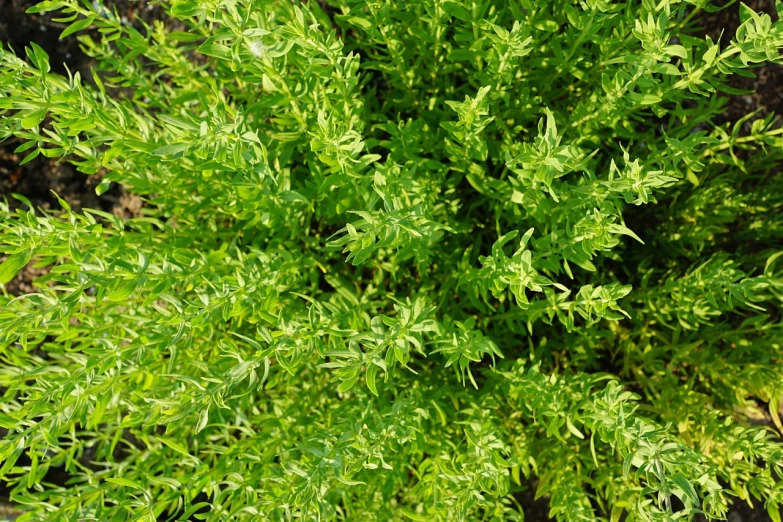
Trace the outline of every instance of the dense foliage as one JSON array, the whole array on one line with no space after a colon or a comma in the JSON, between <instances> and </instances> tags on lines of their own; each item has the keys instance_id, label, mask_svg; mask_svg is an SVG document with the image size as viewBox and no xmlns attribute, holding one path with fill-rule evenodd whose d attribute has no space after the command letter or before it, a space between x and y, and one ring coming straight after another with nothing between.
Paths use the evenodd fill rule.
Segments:
<instances>
[{"instance_id":1,"label":"dense foliage","mask_svg":"<svg viewBox=\"0 0 783 522\"><path fill-rule=\"evenodd\" d=\"M467 0L164 0L168 18L139 29L97 1L47 0L31 11L58 11L64 37L77 38L97 65L91 78L53 74L44 49L32 43L25 57L0 49L0 141L15 136L29 161L38 155L70 162L87 175L103 175L99 192L116 182L144 199L142 214L127 220L95 209L44 211L18 197L0 204L0 283L7 283L29 264L47 268L33 294L0 296L0 473L25 520L227 520L523 520L522 491L534 486L558 520L661 520L724 517L731 502L754 502L777 520L783 497L783 456L778 409L783 390L783 175L783 131L774 116L749 115L736 123L722 118L733 75L749 75L755 65L782 61L783 24L740 4L741 28L714 41L701 30L700 19L717 7L707 0L613 1ZM65 484L50 480L54 469L70 475Z\"/></svg>"}]
</instances>

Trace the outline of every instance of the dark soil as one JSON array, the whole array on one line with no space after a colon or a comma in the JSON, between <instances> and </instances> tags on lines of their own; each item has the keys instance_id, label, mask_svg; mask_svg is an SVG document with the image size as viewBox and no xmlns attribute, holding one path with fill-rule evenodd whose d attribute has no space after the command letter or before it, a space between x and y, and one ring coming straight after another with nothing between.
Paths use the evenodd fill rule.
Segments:
<instances>
[{"instance_id":1,"label":"dark soil","mask_svg":"<svg viewBox=\"0 0 783 522\"><path fill-rule=\"evenodd\" d=\"M767 64L754 70L754 77L747 77L736 75L732 76L729 85L734 88L752 92L736 96L729 96L723 121L715 123L735 122L744 116L758 110L759 116L763 117L773 113L779 116L783 115L783 65ZM709 35L714 42L721 41L721 48L725 47L733 37L740 25L739 8L739 1L722 10L702 16L699 25L701 34ZM767 13L773 20L777 19L774 0L745 0L745 4L758 13Z\"/></svg>"},{"instance_id":2,"label":"dark soil","mask_svg":"<svg viewBox=\"0 0 783 522\"><path fill-rule=\"evenodd\" d=\"M13 209L23 205L10 199L11 194L17 193L27 197L35 208L56 209L59 205L53 191L76 211L86 208L98 208L127 218L138 213L140 199L126 195L121 187L115 185L100 197L94 192L101 179L102 173L89 176L78 172L66 162L60 162L40 156L23 166L18 165L26 153L15 154L14 150L22 143L18 140L10 139L0 145L0 195L9 199ZM84 82L91 83L92 79L90 72L94 64L82 51L76 38L71 37L60 40L59 35L67 25L52 20L59 15L50 13L29 14L24 11L37 4L39 0L0 0L0 44L10 48L19 56L25 56L25 47L34 42L39 45L49 54L52 71L61 74L79 71ZM144 1L126 0L103 1L108 9L116 9L117 14L141 29L142 22L150 23L164 14L162 8Z\"/></svg>"},{"instance_id":3,"label":"dark soil","mask_svg":"<svg viewBox=\"0 0 783 522\"><path fill-rule=\"evenodd\" d=\"M523 508L525 517L525 521L534 522L555 520L549 517L549 497L545 496L537 499L535 497L535 488L537 484L537 479L525 484L527 488L513 495L516 500Z\"/></svg>"},{"instance_id":4,"label":"dark soil","mask_svg":"<svg viewBox=\"0 0 783 522\"><path fill-rule=\"evenodd\" d=\"M43 48L50 56L50 63L54 73L66 74L65 62L73 70L77 70L87 61L75 38L66 38L60 42L59 35L68 24L53 22L51 14L26 14L25 10L38 2L27 0L0 0L0 42L11 47L18 56L25 56L24 48L31 42L35 42Z\"/></svg>"},{"instance_id":5,"label":"dark soil","mask_svg":"<svg viewBox=\"0 0 783 522\"><path fill-rule=\"evenodd\" d=\"M27 153L14 154L13 149L22 143L14 139L9 139L0 147L0 195L9 196L15 193L25 196L36 208L51 209L59 209L59 204L52 191L69 203L72 208L77 211L83 208L95 208L110 212L122 209L122 197L124 193L119 187L114 187L99 197L94 191L101 179L100 175L88 176L79 172L69 164L40 156L23 166L18 165ZM23 207L24 203L14 200L8 200L12 208Z\"/></svg>"},{"instance_id":6,"label":"dark soil","mask_svg":"<svg viewBox=\"0 0 783 522\"><path fill-rule=\"evenodd\" d=\"M60 209L55 193L70 205L73 210L78 211L84 208L95 208L127 218L138 214L141 206L140 197L125 192L119 185L114 185L106 192L99 197L94 190L100 182L102 175L88 176L79 172L69 164L40 156L22 166L18 165L26 153L17 154L12 151L20 144L15 138L0 144L0 198L6 198L12 209L27 207L24 203L13 198L14 194L22 195L30 201L36 209ZM6 285L6 290L13 295L18 295L34 292L33 281L48 272L31 263Z\"/></svg>"},{"instance_id":7,"label":"dark soil","mask_svg":"<svg viewBox=\"0 0 783 522\"><path fill-rule=\"evenodd\" d=\"M22 166L18 165L28 152L16 154L14 150L23 142L13 138L0 144L0 198L7 199L12 209L24 207L23 203L13 198L13 194L20 194L29 200L35 208L48 209L58 209L59 205L54 192L76 211L86 208L96 208L127 218L138 214L141 204L140 198L129 194L116 184L99 197L94 191L101 180L102 174L89 176L79 172L69 164L40 156ZM61 74L79 71L84 81L91 81L92 60L81 51L76 38L59 39L59 35L67 25L52 21L58 15L48 14L26 14L26 10L39 2L35 0L0 0L0 44L6 47L10 46L18 56L25 56L24 48L31 42L38 44L49 54L52 71ZM147 3L128 0L120 0L111 4L117 8L119 14L131 21L145 20L150 21L161 15L161 8L147 9ZM36 268L32 262L13 280L6 285L6 290L13 295L19 295L35 291L33 281L46 273L45 269Z\"/></svg>"},{"instance_id":8,"label":"dark soil","mask_svg":"<svg viewBox=\"0 0 783 522\"><path fill-rule=\"evenodd\" d=\"M100 179L96 176L87 176L77 172L70 165L39 156L23 166L18 165L27 153L17 154L13 152L22 142L12 138L0 145L0 195L8 198L12 208L21 207L21 203L10 198L15 193L23 195L37 208L53 209L60 207L51 191L54 191L75 209L90 207L111 211L119 202L120 188L98 197L94 190ZM66 25L52 21L52 15L38 15L26 14L25 10L38 2L28 0L0 0L0 43L11 48L18 56L25 56L24 48L31 42L38 43L49 55L53 73L66 74L65 63L73 71L79 70L84 78L90 78L89 71L89 58L81 51L75 38L66 38L60 42L59 35Z\"/></svg>"},{"instance_id":9,"label":"dark soil","mask_svg":"<svg viewBox=\"0 0 783 522\"><path fill-rule=\"evenodd\" d=\"M89 176L78 172L67 163L39 157L23 166L18 165L25 155L13 152L21 143L12 139L0 144L0 197L6 197L15 209L23 205L10 197L14 192L23 195L37 208L56 209L59 205L51 191L56 193L77 211L83 208L97 208L125 217L137 215L142 201L116 186L99 197L94 191L101 178L100 174ZM24 47L34 41L49 53L52 72L66 74L66 65L72 71L80 71L84 81L91 82L91 60L81 50L75 38L59 39L60 32L65 28L65 24L54 22L50 14L26 14L24 10L36 4L38 0L0 0L0 44L11 47L19 56L24 56ZM751 78L736 76L730 82L731 87L752 91L748 94L729 97L724 122L736 121L752 111L759 111L762 116L772 113L783 115L783 65L765 65L754 70L755 75ZM724 10L702 16L699 32L709 34L716 42L722 33L724 46L739 26L738 3ZM139 28L141 20L148 23L163 17L162 7L144 1L122 0L107 0L103 3ZM534 500L533 489L528 489L517 494L516 498L525 509L526 520L533 522L549 520L547 499ZM5 287L10 294L19 295L35 291L32 281L46 273L45 269L36 268L33 263ZM737 501L728 516L729 522L766 522L771 520L760 504L752 508L745 503ZM776 18L774 0L746 0L746 4L758 12L765 12ZM0 499L0 520L13 518L20 513Z\"/></svg>"},{"instance_id":10,"label":"dark soil","mask_svg":"<svg viewBox=\"0 0 783 522\"><path fill-rule=\"evenodd\" d=\"M728 104L724 122L735 122L751 112L758 111L762 117L772 113L783 117L783 65L767 64L753 70L754 77L745 77L737 75L732 76L729 85L734 88L749 91L753 91L748 94L728 97ZM740 25L739 8L739 1L722 10L702 16L700 23L702 34L708 35L715 41L721 40L721 48L725 47L733 36ZM745 0L744 3L758 13L765 13L771 16L773 20L777 19L774 0Z\"/></svg>"}]
</instances>

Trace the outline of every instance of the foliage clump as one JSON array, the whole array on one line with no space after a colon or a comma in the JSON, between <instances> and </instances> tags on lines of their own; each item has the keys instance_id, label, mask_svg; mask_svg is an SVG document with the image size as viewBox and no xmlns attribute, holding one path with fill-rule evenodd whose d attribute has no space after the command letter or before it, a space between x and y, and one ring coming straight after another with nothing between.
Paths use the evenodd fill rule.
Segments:
<instances>
[{"instance_id":1,"label":"foliage clump","mask_svg":"<svg viewBox=\"0 0 783 522\"><path fill-rule=\"evenodd\" d=\"M162 0L168 19L134 27L100 2L46 0L30 11L54 12L97 64L91 77L53 74L43 48L31 43L26 58L0 49L0 140L18 140L17 152L69 162L86 175L102 174L101 192L114 183L144 199L142 213L127 220L96 209L43 211L25 201L0 203L0 283L6 283L29 264L45 268L33 294L0 296L0 474L25 521L94 520L523 520L522 492L534 483L558 520L662 520L724 517L732 501L764 506L776 521L783 498L783 448L778 410L783 390L783 263L783 131L776 117L752 113L734 123L723 116L734 75L749 75L757 65L781 62L783 23L736 3L742 22L735 34L705 37L701 17L719 8L712 1L360 0ZM56 469L69 475L65 484L50 479Z\"/></svg>"}]
</instances>

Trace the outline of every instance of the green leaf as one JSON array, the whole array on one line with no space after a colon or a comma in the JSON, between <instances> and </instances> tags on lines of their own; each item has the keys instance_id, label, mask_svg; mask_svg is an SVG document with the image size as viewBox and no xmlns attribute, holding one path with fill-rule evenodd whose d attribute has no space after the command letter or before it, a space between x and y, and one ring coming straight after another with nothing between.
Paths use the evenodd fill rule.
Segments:
<instances>
[{"instance_id":1,"label":"green leaf","mask_svg":"<svg viewBox=\"0 0 783 522\"><path fill-rule=\"evenodd\" d=\"M5 284L15 277L18 273L30 260L32 256L32 251L23 251L11 255L4 260L0 265L0 284Z\"/></svg>"},{"instance_id":2,"label":"green leaf","mask_svg":"<svg viewBox=\"0 0 783 522\"><path fill-rule=\"evenodd\" d=\"M441 4L442 8L451 16L459 19L464 22L471 22L471 16L469 12L461 5L455 1L447 0Z\"/></svg>"},{"instance_id":3,"label":"green leaf","mask_svg":"<svg viewBox=\"0 0 783 522\"><path fill-rule=\"evenodd\" d=\"M765 503L765 507L768 514L770 518L773 522L781 522L780 507L778 503L771 499Z\"/></svg>"},{"instance_id":4,"label":"green leaf","mask_svg":"<svg viewBox=\"0 0 783 522\"><path fill-rule=\"evenodd\" d=\"M139 490L144 491L144 489L141 485L136 482L132 480L120 477L107 477L105 480L110 483L125 487L128 487Z\"/></svg>"},{"instance_id":5,"label":"green leaf","mask_svg":"<svg viewBox=\"0 0 783 522\"><path fill-rule=\"evenodd\" d=\"M669 45L665 47L665 52L670 56L676 56L684 60L688 58L687 50L681 45Z\"/></svg>"},{"instance_id":6,"label":"green leaf","mask_svg":"<svg viewBox=\"0 0 783 522\"><path fill-rule=\"evenodd\" d=\"M188 450L186 446L170 438L162 437L157 437L157 441L158 440L170 448L179 453L185 456L192 457Z\"/></svg>"},{"instance_id":7,"label":"green leaf","mask_svg":"<svg viewBox=\"0 0 783 522\"><path fill-rule=\"evenodd\" d=\"M52 11L58 10L67 5L67 2L62 0L46 0L37 3L29 8L24 12L31 14L35 14Z\"/></svg>"},{"instance_id":8,"label":"green leaf","mask_svg":"<svg viewBox=\"0 0 783 522\"><path fill-rule=\"evenodd\" d=\"M41 153L41 149L40 148L36 148L36 149L26 156L19 164L20 166L24 165L28 163L37 157Z\"/></svg>"},{"instance_id":9,"label":"green leaf","mask_svg":"<svg viewBox=\"0 0 783 522\"><path fill-rule=\"evenodd\" d=\"M207 56L215 57L216 58L225 59L229 57L231 50L231 48L223 44L215 43L209 43L207 44L203 44L198 47L197 51Z\"/></svg>"},{"instance_id":10,"label":"green leaf","mask_svg":"<svg viewBox=\"0 0 783 522\"><path fill-rule=\"evenodd\" d=\"M0 478L4 478L13 468L19 458L22 454L25 448L25 437L20 437L17 442L13 447L13 449L9 452L4 451L3 459L5 460L2 467L0 469Z\"/></svg>"},{"instance_id":11,"label":"green leaf","mask_svg":"<svg viewBox=\"0 0 783 522\"><path fill-rule=\"evenodd\" d=\"M36 127L46 118L47 114L47 109L37 109L26 113L22 118L20 122L23 129L32 129Z\"/></svg>"},{"instance_id":12,"label":"green leaf","mask_svg":"<svg viewBox=\"0 0 783 522\"><path fill-rule=\"evenodd\" d=\"M359 372L355 371L351 376L346 379L342 381L338 387L338 392L344 393L351 389L356 383L359 377Z\"/></svg>"},{"instance_id":13,"label":"green leaf","mask_svg":"<svg viewBox=\"0 0 783 522\"><path fill-rule=\"evenodd\" d=\"M610 225L607 227L610 232L616 234L627 235L633 238L639 242L639 243L644 244L644 242L631 230L624 225L615 223Z\"/></svg>"},{"instance_id":14,"label":"green leaf","mask_svg":"<svg viewBox=\"0 0 783 522\"><path fill-rule=\"evenodd\" d=\"M70 25L60 34L59 39L63 39L70 35L74 33L82 30L90 26L94 21L94 17L89 17L78 20Z\"/></svg>"},{"instance_id":15,"label":"green leaf","mask_svg":"<svg viewBox=\"0 0 783 522\"><path fill-rule=\"evenodd\" d=\"M345 18L346 22L352 25L360 28L366 31L368 31L374 27L371 21L365 18L357 16L350 16Z\"/></svg>"},{"instance_id":16,"label":"green leaf","mask_svg":"<svg viewBox=\"0 0 783 522\"><path fill-rule=\"evenodd\" d=\"M570 417L566 417L566 426L569 432L576 436L576 437L580 439L585 439L584 434L583 434L575 427L570 419Z\"/></svg>"},{"instance_id":17,"label":"green leaf","mask_svg":"<svg viewBox=\"0 0 783 522\"><path fill-rule=\"evenodd\" d=\"M772 275L772 269L776 261L779 257L783 256L783 251L779 251L769 257L766 262L763 273L767 275Z\"/></svg>"},{"instance_id":18,"label":"green leaf","mask_svg":"<svg viewBox=\"0 0 783 522\"><path fill-rule=\"evenodd\" d=\"M367 386L370 390L375 396L379 396L376 385L376 376L378 371L378 367L374 364L370 364L366 366L365 378Z\"/></svg>"},{"instance_id":19,"label":"green leaf","mask_svg":"<svg viewBox=\"0 0 783 522\"><path fill-rule=\"evenodd\" d=\"M130 279L119 282L106 297L110 301L117 302L126 300L133 292L136 288L137 282L135 279Z\"/></svg>"},{"instance_id":20,"label":"green leaf","mask_svg":"<svg viewBox=\"0 0 783 522\"><path fill-rule=\"evenodd\" d=\"M34 42L30 42L30 48L25 49L28 56L37 69L45 73L50 71L49 56L44 49Z\"/></svg>"},{"instance_id":21,"label":"green leaf","mask_svg":"<svg viewBox=\"0 0 783 522\"><path fill-rule=\"evenodd\" d=\"M427 522L430 520L427 516L420 515L409 509L405 507L400 507L400 513L407 519L413 520L415 522Z\"/></svg>"},{"instance_id":22,"label":"green leaf","mask_svg":"<svg viewBox=\"0 0 783 522\"><path fill-rule=\"evenodd\" d=\"M672 482L680 489L682 490L685 495L694 505L699 506L700 502L699 498L695 490L689 481L682 475L676 472L671 478Z\"/></svg>"},{"instance_id":23,"label":"green leaf","mask_svg":"<svg viewBox=\"0 0 783 522\"><path fill-rule=\"evenodd\" d=\"M642 94L639 102L642 105L654 105L660 103L663 99L659 96L651 93Z\"/></svg>"},{"instance_id":24,"label":"green leaf","mask_svg":"<svg viewBox=\"0 0 783 522\"><path fill-rule=\"evenodd\" d=\"M153 155L162 156L175 155L179 153L183 152L189 149L190 144L186 143L177 143L168 145L155 149L152 153Z\"/></svg>"},{"instance_id":25,"label":"green leaf","mask_svg":"<svg viewBox=\"0 0 783 522\"><path fill-rule=\"evenodd\" d=\"M712 65L719 51L719 45L712 45L704 54L702 58L708 65Z\"/></svg>"},{"instance_id":26,"label":"green leaf","mask_svg":"<svg viewBox=\"0 0 783 522\"><path fill-rule=\"evenodd\" d=\"M693 171L689 169L687 169L686 175L686 179L690 182L695 186L697 186L701 183L699 179Z\"/></svg>"},{"instance_id":27,"label":"green leaf","mask_svg":"<svg viewBox=\"0 0 783 522\"><path fill-rule=\"evenodd\" d=\"M779 414L780 406L780 396L776 395L769 399L769 405L768 403L770 415L775 425L778 429L780 433L783 433L783 423L781 423L781 419Z\"/></svg>"},{"instance_id":28,"label":"green leaf","mask_svg":"<svg viewBox=\"0 0 783 522\"><path fill-rule=\"evenodd\" d=\"M5 428L3 429L10 430L16 428L17 424L17 420L9 415L0 412L0 427Z\"/></svg>"},{"instance_id":29,"label":"green leaf","mask_svg":"<svg viewBox=\"0 0 783 522\"><path fill-rule=\"evenodd\" d=\"M198 421L196 426L195 433L199 433L207 426L209 415L209 408L205 406L199 413Z\"/></svg>"}]
</instances>

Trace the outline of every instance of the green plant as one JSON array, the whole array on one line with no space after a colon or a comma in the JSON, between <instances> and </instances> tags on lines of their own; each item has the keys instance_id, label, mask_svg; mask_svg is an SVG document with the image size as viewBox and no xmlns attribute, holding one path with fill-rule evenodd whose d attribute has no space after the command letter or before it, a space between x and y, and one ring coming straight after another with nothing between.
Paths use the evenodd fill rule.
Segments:
<instances>
[{"instance_id":1,"label":"green plant","mask_svg":"<svg viewBox=\"0 0 783 522\"><path fill-rule=\"evenodd\" d=\"M26 520L523 520L518 494L535 478L557 520L723 518L731 501L761 501L775 521L783 498L783 445L771 429L749 422L764 402L776 428L783 383L781 240L783 236L783 131L773 115L720 123L732 74L747 75L757 63L781 63L783 24L741 5L742 26L716 42L698 32L700 16L716 7L706 0L653 2L441 0L331 0L324 2L245 0L164 0L169 19L138 29L96 1L46 0L30 11L56 11L97 65L91 78L53 75L43 48L31 43L26 59L0 49L0 137L20 140L16 151L70 162L87 175L103 174L99 192L116 182L145 200L141 215L125 220L95 209L42 211L18 195L21 206L0 205L0 283L7 283L30 262L47 269L33 294L0 296L1 475ZM55 485L46 474L56 468L69 473L68 483Z\"/></svg>"}]
</instances>

